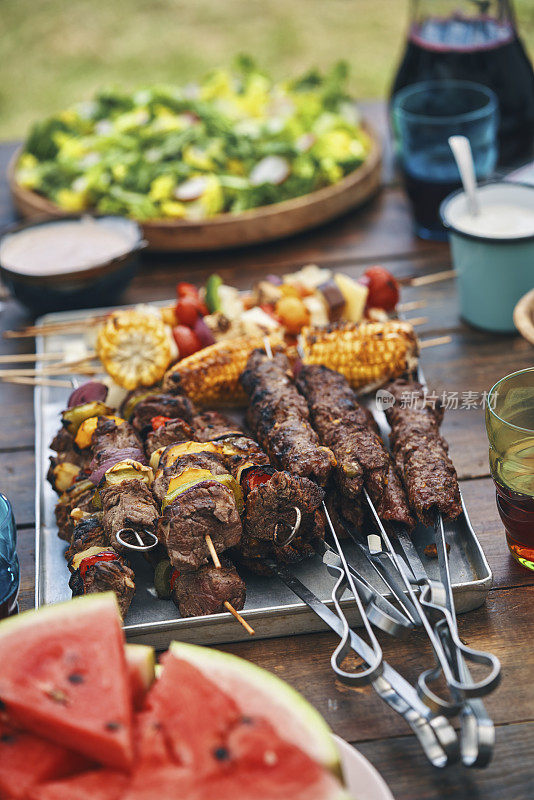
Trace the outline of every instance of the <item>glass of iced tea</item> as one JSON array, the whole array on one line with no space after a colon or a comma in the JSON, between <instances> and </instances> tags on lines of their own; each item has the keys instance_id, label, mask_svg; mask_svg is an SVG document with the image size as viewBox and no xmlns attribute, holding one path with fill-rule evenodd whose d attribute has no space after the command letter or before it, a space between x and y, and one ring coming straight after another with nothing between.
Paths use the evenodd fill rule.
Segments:
<instances>
[{"instance_id":1,"label":"glass of iced tea","mask_svg":"<svg viewBox=\"0 0 534 800\"><path fill-rule=\"evenodd\" d=\"M12 508L9 501L4 495L0 494L0 619L17 612L17 599L19 584L19 564L16 549L16 528Z\"/></svg>"},{"instance_id":2,"label":"glass of iced tea","mask_svg":"<svg viewBox=\"0 0 534 800\"><path fill-rule=\"evenodd\" d=\"M489 455L491 472L495 483L498 510L505 528L508 546L513 557L525 567L534 570L534 368L527 368L507 376L498 381L489 393L486 406L486 425L489 442Z\"/></svg>"}]
</instances>

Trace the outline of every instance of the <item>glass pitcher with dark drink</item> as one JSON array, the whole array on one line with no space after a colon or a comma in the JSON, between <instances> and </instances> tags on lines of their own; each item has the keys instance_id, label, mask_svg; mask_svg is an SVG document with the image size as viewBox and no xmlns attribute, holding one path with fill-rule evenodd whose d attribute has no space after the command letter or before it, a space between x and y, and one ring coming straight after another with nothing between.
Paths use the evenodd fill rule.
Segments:
<instances>
[{"instance_id":1,"label":"glass pitcher with dark drink","mask_svg":"<svg viewBox=\"0 0 534 800\"><path fill-rule=\"evenodd\" d=\"M501 164L508 164L531 155L534 144L534 70L517 32L511 0L413 0L407 46L393 85L392 95L407 85L433 79L462 79L477 82L491 88L498 97L500 111L499 148Z\"/></svg>"}]
</instances>

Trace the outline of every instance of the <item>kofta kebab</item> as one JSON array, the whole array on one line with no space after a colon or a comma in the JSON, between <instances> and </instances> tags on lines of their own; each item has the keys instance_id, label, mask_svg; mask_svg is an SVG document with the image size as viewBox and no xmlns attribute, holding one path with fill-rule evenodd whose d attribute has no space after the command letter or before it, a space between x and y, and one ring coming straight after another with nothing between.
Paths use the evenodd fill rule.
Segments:
<instances>
[{"instance_id":1,"label":"kofta kebab","mask_svg":"<svg viewBox=\"0 0 534 800\"><path fill-rule=\"evenodd\" d=\"M66 552L73 595L114 589L125 615L135 592L135 575L124 554L138 548L154 569L154 583L159 596L173 599L183 617L231 611L250 630L238 613L245 603L245 585L235 565L266 574L265 558L288 563L310 556L325 534L324 499L341 526L360 526L367 512L362 497L366 489L384 525L393 532L398 525L410 531L418 520L427 525L438 511L451 520L462 512L456 474L439 431L442 411L427 404L422 385L401 378L409 372L418 351L415 336L403 322L404 351L399 357L396 337L375 337L372 342L373 360L358 360L344 351L343 338L354 337L354 331L334 329L304 336L305 361L290 361L291 352L278 342L273 343L274 355L227 341L225 354L219 342L207 368L184 372L185 359L167 373L161 386L133 390L116 411L106 406L107 387L94 381L74 391L62 416L62 427L50 446L54 451L48 477L60 497L56 509L59 536L70 544ZM371 414L359 405L354 389L382 384L389 378L388 390L398 399L406 392L419 401L407 408L400 402L387 411L391 429L391 454L383 444ZM218 402L242 396L248 400L246 419L250 434L219 412L195 407L202 397ZM190 358L207 359L205 350Z\"/></svg>"}]
</instances>

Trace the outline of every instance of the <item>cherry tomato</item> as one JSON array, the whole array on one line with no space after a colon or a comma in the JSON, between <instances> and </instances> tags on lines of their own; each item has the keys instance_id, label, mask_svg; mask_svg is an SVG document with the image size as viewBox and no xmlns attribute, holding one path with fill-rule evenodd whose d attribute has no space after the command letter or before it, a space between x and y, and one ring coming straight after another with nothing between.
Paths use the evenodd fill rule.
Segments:
<instances>
[{"instance_id":1,"label":"cherry tomato","mask_svg":"<svg viewBox=\"0 0 534 800\"><path fill-rule=\"evenodd\" d=\"M199 299L192 296L186 295L178 300L175 306L175 314L179 325L184 325L190 328L193 328L200 314L199 305Z\"/></svg>"},{"instance_id":2,"label":"cherry tomato","mask_svg":"<svg viewBox=\"0 0 534 800\"><path fill-rule=\"evenodd\" d=\"M186 282L179 282L176 287L177 297L179 299L183 297L192 295L197 298L199 297L199 293L198 288L194 285L190 283Z\"/></svg>"},{"instance_id":3,"label":"cherry tomato","mask_svg":"<svg viewBox=\"0 0 534 800\"><path fill-rule=\"evenodd\" d=\"M387 311L393 311L399 300L399 284L393 275L385 268L377 265L368 268L359 282L367 286L369 290L366 307L371 308L381 308Z\"/></svg>"},{"instance_id":4,"label":"cherry tomato","mask_svg":"<svg viewBox=\"0 0 534 800\"><path fill-rule=\"evenodd\" d=\"M162 427L172 419L165 416L159 415L151 418L151 423L153 431L155 431Z\"/></svg>"},{"instance_id":5,"label":"cherry tomato","mask_svg":"<svg viewBox=\"0 0 534 800\"><path fill-rule=\"evenodd\" d=\"M201 343L197 335L190 328L183 325L177 325L172 330L174 339L178 348L179 354L179 358L181 359L193 354L201 348Z\"/></svg>"}]
</instances>

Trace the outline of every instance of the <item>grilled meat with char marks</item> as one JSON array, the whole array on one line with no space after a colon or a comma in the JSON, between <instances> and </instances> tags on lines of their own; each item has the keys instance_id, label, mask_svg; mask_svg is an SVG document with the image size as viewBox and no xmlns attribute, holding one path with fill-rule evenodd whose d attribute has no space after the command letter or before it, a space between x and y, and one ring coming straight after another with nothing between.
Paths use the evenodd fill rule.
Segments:
<instances>
[{"instance_id":1,"label":"grilled meat with char marks","mask_svg":"<svg viewBox=\"0 0 534 800\"><path fill-rule=\"evenodd\" d=\"M239 544L242 532L241 523L233 492L219 482L206 480L182 492L163 512L158 524L159 539L166 545L172 565L178 570L193 571L211 560L206 542L206 534L211 537L215 550L219 553Z\"/></svg>"},{"instance_id":2,"label":"grilled meat with char marks","mask_svg":"<svg viewBox=\"0 0 534 800\"><path fill-rule=\"evenodd\" d=\"M318 436L310 424L307 404L294 385L288 359L283 353L276 353L271 360L262 350L254 350L240 379L250 401L247 416L249 426L254 431L259 442L274 464L294 474L311 479L324 486L335 463L334 455L328 447L321 446Z\"/></svg>"},{"instance_id":3,"label":"grilled meat with char marks","mask_svg":"<svg viewBox=\"0 0 534 800\"><path fill-rule=\"evenodd\" d=\"M248 537L239 548L232 553L235 560L244 567L259 575L271 575L271 570L265 563L264 559L269 558L281 564L294 564L311 557L315 554L315 550L308 540L297 535L288 545L280 546L265 539L255 539ZM320 527L320 513L315 511L317 519L317 527Z\"/></svg>"},{"instance_id":4,"label":"grilled meat with char marks","mask_svg":"<svg viewBox=\"0 0 534 800\"><path fill-rule=\"evenodd\" d=\"M61 495L59 500L55 507L55 516L58 529L58 537L70 543L76 522L70 515L73 510L77 508L84 512L93 513L97 510L96 493L95 487L87 480L82 480L74 483L72 487Z\"/></svg>"},{"instance_id":5,"label":"grilled meat with char marks","mask_svg":"<svg viewBox=\"0 0 534 800\"><path fill-rule=\"evenodd\" d=\"M222 461L221 457L215 453L200 453L196 454L188 454L181 456L171 465L157 470L155 478L151 489L160 502L165 498L171 479L186 470L191 468L200 469L208 469L212 474L219 475L227 474L227 470Z\"/></svg>"},{"instance_id":6,"label":"grilled meat with char marks","mask_svg":"<svg viewBox=\"0 0 534 800\"><path fill-rule=\"evenodd\" d=\"M126 560L117 553L113 560L96 560L84 569L83 560L80 566L83 568L75 570L70 577L69 584L73 596L85 594L113 591L116 595L123 618L124 618L131 604L135 591L134 573ZM107 553L114 553L113 548L108 548Z\"/></svg>"},{"instance_id":7,"label":"grilled meat with char marks","mask_svg":"<svg viewBox=\"0 0 534 800\"><path fill-rule=\"evenodd\" d=\"M127 450L133 450L137 452L142 460L144 461L143 449L142 442L138 435L131 425L127 421L117 424L114 420L103 417L99 417L96 428L91 439L93 457L92 466L94 468L102 464L118 451Z\"/></svg>"},{"instance_id":8,"label":"grilled meat with char marks","mask_svg":"<svg viewBox=\"0 0 534 800\"><path fill-rule=\"evenodd\" d=\"M145 452L149 458L154 452L161 447L166 447L170 445L184 441L194 440L195 436L191 425L182 419L177 418L168 422L155 430L148 433L145 442Z\"/></svg>"},{"instance_id":9,"label":"grilled meat with char marks","mask_svg":"<svg viewBox=\"0 0 534 800\"><path fill-rule=\"evenodd\" d=\"M299 536L303 540L324 537L324 519L320 509L325 492L309 479L296 477L286 472L275 472L268 482L260 484L246 494L244 526L244 538L248 539L272 541L277 524L279 532L278 538L283 541L293 526L296 518L295 506L299 507L302 515Z\"/></svg>"},{"instance_id":10,"label":"grilled meat with char marks","mask_svg":"<svg viewBox=\"0 0 534 800\"><path fill-rule=\"evenodd\" d=\"M390 439L396 463L399 469L412 508L421 522L426 525L434 525L436 512L440 512L448 519L454 519L462 513L461 501L456 471L448 454L448 445L439 432L439 426L443 416L443 410L439 401L434 405L426 400L424 387L420 383L398 380L388 386L387 390L395 397L396 403L385 412L391 427ZM408 403L402 402L409 397L412 402Z\"/></svg>"},{"instance_id":11,"label":"grilled meat with char marks","mask_svg":"<svg viewBox=\"0 0 534 800\"><path fill-rule=\"evenodd\" d=\"M194 430L194 437L196 441L203 442L211 441L225 435L237 432L242 432L241 426L225 415L217 411L206 411L194 416L192 423Z\"/></svg>"},{"instance_id":12,"label":"grilled meat with char marks","mask_svg":"<svg viewBox=\"0 0 534 800\"><path fill-rule=\"evenodd\" d=\"M76 553L81 552L95 546L104 547L110 544L109 537L102 525L102 513L95 513L95 514L81 520L74 525L70 546L65 553L66 560L70 560Z\"/></svg>"},{"instance_id":13,"label":"grilled meat with char marks","mask_svg":"<svg viewBox=\"0 0 534 800\"><path fill-rule=\"evenodd\" d=\"M123 529L131 528L139 532L142 538L143 531L155 532L159 514L156 502L148 486L137 478L105 487L99 491L102 504L104 528L109 537L110 544L121 553L124 549L116 539L116 534Z\"/></svg>"},{"instance_id":14,"label":"grilled meat with char marks","mask_svg":"<svg viewBox=\"0 0 534 800\"><path fill-rule=\"evenodd\" d=\"M185 396L162 393L152 395L141 401L136 405L131 421L134 428L139 434L144 435L152 429L151 420L157 416L162 416L174 419L179 418L190 424L194 413L194 407L190 400Z\"/></svg>"},{"instance_id":15,"label":"grilled meat with char marks","mask_svg":"<svg viewBox=\"0 0 534 800\"><path fill-rule=\"evenodd\" d=\"M338 464L334 473L338 489L342 497L341 513L356 526L361 518L361 491L364 484L383 522L402 524L411 529L414 523L402 485L390 455L383 443L370 412L359 405L354 392L344 376L325 367L317 365L304 365L299 374L297 385L307 400L313 424L322 443L329 446L335 455Z\"/></svg>"},{"instance_id":16,"label":"grilled meat with char marks","mask_svg":"<svg viewBox=\"0 0 534 800\"><path fill-rule=\"evenodd\" d=\"M201 567L196 572L180 572L173 582L172 591L172 597L179 610L182 617L188 617L219 613L226 611L224 603L228 602L237 610L241 610L244 606L246 595L245 583L240 577L231 562L221 559L221 569L209 564Z\"/></svg>"}]
</instances>

